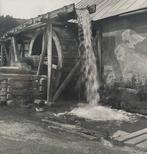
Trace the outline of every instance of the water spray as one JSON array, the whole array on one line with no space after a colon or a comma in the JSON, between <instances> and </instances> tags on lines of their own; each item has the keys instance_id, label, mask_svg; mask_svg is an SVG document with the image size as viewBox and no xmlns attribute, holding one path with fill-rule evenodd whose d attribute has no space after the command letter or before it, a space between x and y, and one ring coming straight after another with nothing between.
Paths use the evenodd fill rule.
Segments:
<instances>
[{"instance_id":1,"label":"water spray","mask_svg":"<svg viewBox=\"0 0 147 154\"><path fill-rule=\"evenodd\" d=\"M79 29L79 39L80 43L79 47L80 57L82 59L81 74L81 82L83 82L85 86L85 90L86 100L89 104L94 106L97 105L100 100L100 97L98 92L100 85L98 81L98 74L97 70L96 59L93 47L92 40L91 24L91 20L90 15L88 9L79 9L75 12L77 12L77 17Z\"/></svg>"}]
</instances>

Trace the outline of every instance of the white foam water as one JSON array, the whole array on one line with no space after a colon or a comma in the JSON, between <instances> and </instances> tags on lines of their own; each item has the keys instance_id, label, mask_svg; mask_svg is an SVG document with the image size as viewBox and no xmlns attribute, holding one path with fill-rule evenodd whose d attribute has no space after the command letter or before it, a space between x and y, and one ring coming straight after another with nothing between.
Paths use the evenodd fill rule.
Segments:
<instances>
[{"instance_id":1,"label":"white foam water","mask_svg":"<svg viewBox=\"0 0 147 154\"><path fill-rule=\"evenodd\" d=\"M76 117L81 117L87 119L95 121L130 121L134 120L134 118L131 114L121 110L112 109L107 107L101 106L94 106L88 105L84 105L80 107L78 107L73 109L72 111L68 112L68 114L78 116Z\"/></svg>"},{"instance_id":2,"label":"white foam water","mask_svg":"<svg viewBox=\"0 0 147 154\"><path fill-rule=\"evenodd\" d=\"M113 121L126 122L133 123L137 121L137 117L141 117L139 115L130 113L122 110L112 109L111 108L98 105L97 106L93 106L89 104L88 105L84 103L80 103L79 102L78 107L77 107L68 112L67 111L65 112L56 114L56 116L70 115L80 117L78 118L82 118L93 121Z\"/></svg>"}]
</instances>

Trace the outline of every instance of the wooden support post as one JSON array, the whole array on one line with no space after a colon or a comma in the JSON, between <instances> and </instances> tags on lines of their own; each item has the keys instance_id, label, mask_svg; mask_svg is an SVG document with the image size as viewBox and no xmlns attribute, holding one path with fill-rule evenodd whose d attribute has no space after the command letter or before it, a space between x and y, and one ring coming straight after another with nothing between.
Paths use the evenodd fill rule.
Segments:
<instances>
[{"instance_id":1,"label":"wooden support post","mask_svg":"<svg viewBox=\"0 0 147 154\"><path fill-rule=\"evenodd\" d=\"M70 81L73 76L75 73L75 72L79 66L80 65L80 61L76 63L74 67L73 67L71 71L61 85L58 89L53 98L53 101L56 101L62 92Z\"/></svg>"},{"instance_id":2,"label":"wooden support post","mask_svg":"<svg viewBox=\"0 0 147 154\"><path fill-rule=\"evenodd\" d=\"M1 44L0 46L1 56L0 54L1 58L1 63L0 61L2 67L3 65L3 48Z\"/></svg>"},{"instance_id":3,"label":"wooden support post","mask_svg":"<svg viewBox=\"0 0 147 154\"><path fill-rule=\"evenodd\" d=\"M48 65L48 78L47 93L47 104L50 105L51 105L50 99L51 89L50 91L51 85L51 77L52 63L52 25L50 22L47 26L47 33L46 31L47 35L47 51Z\"/></svg>"},{"instance_id":4,"label":"wooden support post","mask_svg":"<svg viewBox=\"0 0 147 154\"><path fill-rule=\"evenodd\" d=\"M21 56L20 54L21 60L25 55L25 50L24 52L25 48L24 42L22 42L21 44L20 51Z\"/></svg>"},{"instance_id":5,"label":"wooden support post","mask_svg":"<svg viewBox=\"0 0 147 154\"><path fill-rule=\"evenodd\" d=\"M13 36L11 39L11 41L13 49L14 57L15 62L19 62L19 56L17 47L16 40Z\"/></svg>"},{"instance_id":6,"label":"wooden support post","mask_svg":"<svg viewBox=\"0 0 147 154\"><path fill-rule=\"evenodd\" d=\"M37 72L37 76L40 75L41 68L43 63L46 51L47 45L47 39L46 28L43 33L42 44L42 51L40 56L40 60Z\"/></svg>"},{"instance_id":7,"label":"wooden support post","mask_svg":"<svg viewBox=\"0 0 147 154\"><path fill-rule=\"evenodd\" d=\"M102 65L102 32L100 28L97 32L96 41L96 51L97 59L98 73L100 85L102 84L102 70L103 72Z\"/></svg>"}]
</instances>

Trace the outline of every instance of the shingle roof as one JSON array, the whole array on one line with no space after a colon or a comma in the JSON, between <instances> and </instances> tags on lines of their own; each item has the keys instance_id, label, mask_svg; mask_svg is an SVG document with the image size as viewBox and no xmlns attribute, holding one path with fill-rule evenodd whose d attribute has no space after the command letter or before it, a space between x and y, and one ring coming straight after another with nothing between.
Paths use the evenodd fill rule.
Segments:
<instances>
[{"instance_id":1,"label":"shingle roof","mask_svg":"<svg viewBox=\"0 0 147 154\"><path fill-rule=\"evenodd\" d=\"M98 20L114 16L130 12L138 10L147 8L147 0L81 0L80 2L76 4L76 8L82 8L88 6L86 5L91 5L96 4L97 8L96 7L96 12L91 15L93 21L94 20Z\"/></svg>"}]
</instances>

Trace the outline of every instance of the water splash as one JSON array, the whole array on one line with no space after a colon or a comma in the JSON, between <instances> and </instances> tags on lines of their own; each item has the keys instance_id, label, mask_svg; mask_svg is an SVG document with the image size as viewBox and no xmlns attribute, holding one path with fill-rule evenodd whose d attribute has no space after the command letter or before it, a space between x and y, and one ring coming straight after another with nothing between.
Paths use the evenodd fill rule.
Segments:
<instances>
[{"instance_id":1,"label":"water splash","mask_svg":"<svg viewBox=\"0 0 147 154\"><path fill-rule=\"evenodd\" d=\"M80 81L84 82L85 86L86 99L89 104L94 106L97 105L100 99L99 93L98 92L99 88L98 75L97 71L96 58L94 52L91 37L92 39L91 25L91 21L90 16L88 10L84 9L80 10L77 10L77 13L79 30L80 52L80 58L82 58L81 75L82 80Z\"/></svg>"},{"instance_id":2,"label":"water splash","mask_svg":"<svg viewBox=\"0 0 147 154\"><path fill-rule=\"evenodd\" d=\"M89 104L87 105L84 104L86 103L80 103L79 102L78 107L77 107L68 112L65 112L56 114L57 117L61 116L65 115L63 116L69 115L76 116L80 118L83 118L94 121L111 121L122 122L126 122L133 123L137 121L137 117L141 117L140 116L136 114L132 114L124 111L122 110L113 109L106 107L98 105L97 106L93 106Z\"/></svg>"},{"instance_id":3,"label":"water splash","mask_svg":"<svg viewBox=\"0 0 147 154\"><path fill-rule=\"evenodd\" d=\"M136 120L136 116L130 113L120 110L112 109L107 107L101 106L81 105L83 106L78 107L73 109L73 110L67 113L70 115L75 115L75 116L91 120L96 121L124 121L135 122Z\"/></svg>"}]
</instances>

